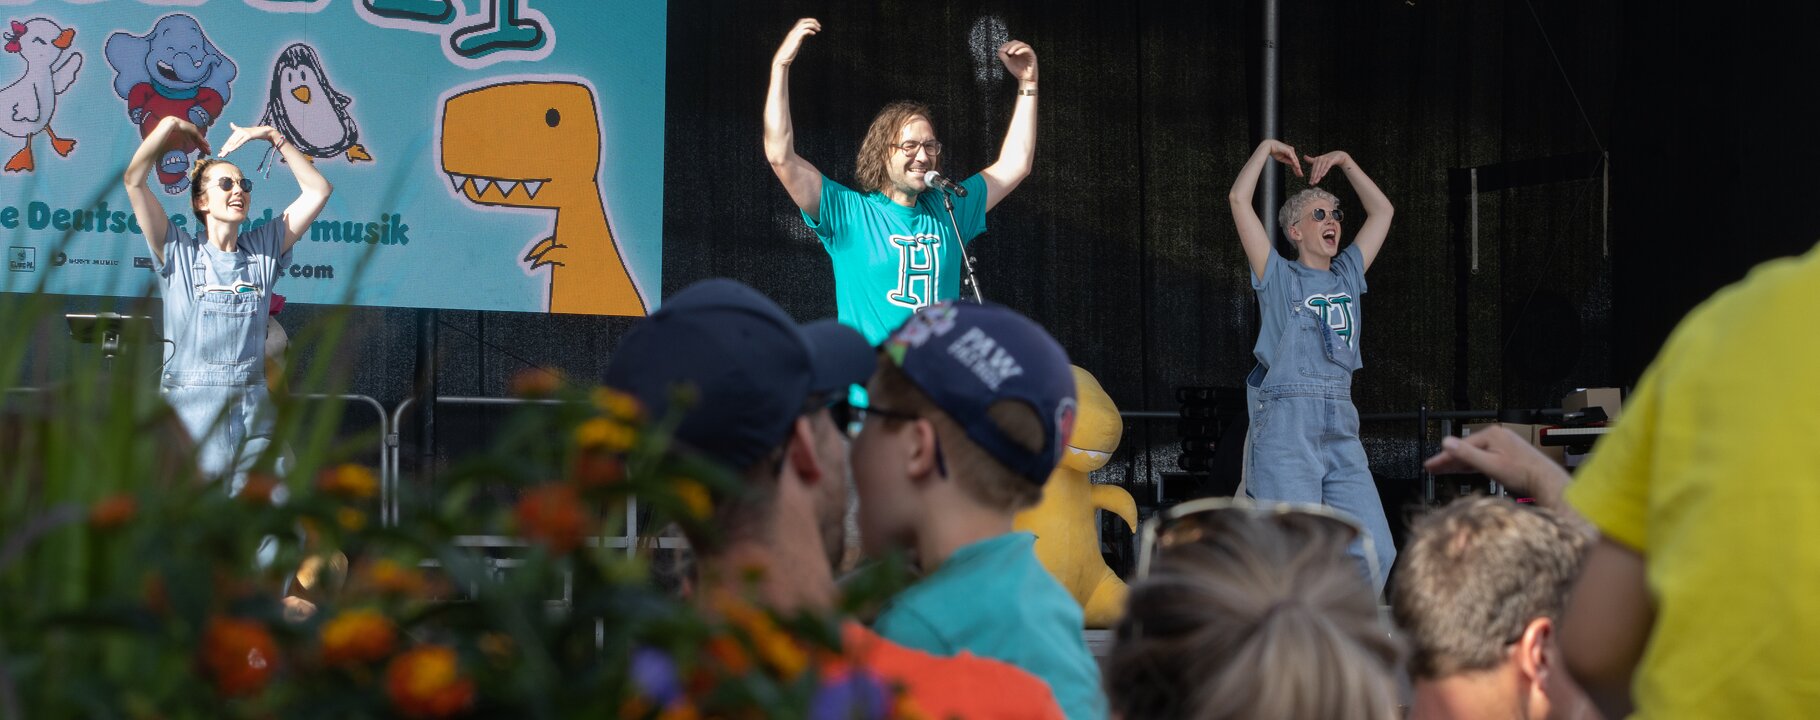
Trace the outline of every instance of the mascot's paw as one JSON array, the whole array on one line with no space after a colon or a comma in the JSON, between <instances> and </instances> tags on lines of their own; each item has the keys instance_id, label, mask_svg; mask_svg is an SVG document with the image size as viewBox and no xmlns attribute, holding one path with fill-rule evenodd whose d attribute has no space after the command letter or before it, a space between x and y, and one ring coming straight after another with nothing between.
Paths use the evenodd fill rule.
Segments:
<instances>
[{"instance_id":1,"label":"mascot's paw","mask_svg":"<svg viewBox=\"0 0 1820 720\"><path fill-rule=\"evenodd\" d=\"M129 109L129 118L134 125L142 125L147 115L147 111L141 108Z\"/></svg>"},{"instance_id":2,"label":"mascot's paw","mask_svg":"<svg viewBox=\"0 0 1820 720\"><path fill-rule=\"evenodd\" d=\"M164 189L167 194L174 195L179 195L184 193L189 189L190 183L189 178L185 177L179 179L172 183L164 185Z\"/></svg>"},{"instance_id":3,"label":"mascot's paw","mask_svg":"<svg viewBox=\"0 0 1820 720\"><path fill-rule=\"evenodd\" d=\"M200 107L194 107L189 110L188 114L189 120L200 128L205 128L212 123L212 118L206 110Z\"/></svg>"}]
</instances>

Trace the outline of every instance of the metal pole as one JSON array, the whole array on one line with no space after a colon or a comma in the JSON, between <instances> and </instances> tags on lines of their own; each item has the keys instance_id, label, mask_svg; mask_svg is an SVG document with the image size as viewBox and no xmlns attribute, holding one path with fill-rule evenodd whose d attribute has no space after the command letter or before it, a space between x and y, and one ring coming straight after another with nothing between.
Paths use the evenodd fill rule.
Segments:
<instances>
[{"instance_id":1,"label":"metal pole","mask_svg":"<svg viewBox=\"0 0 1820 720\"><path fill-rule=\"evenodd\" d=\"M1261 92L1260 114L1262 139L1280 139L1280 65L1278 53L1279 25L1279 0L1263 0L1263 28ZM1283 178L1280 164L1274 161L1265 163L1257 211L1273 248L1277 245L1279 236L1277 211L1282 203L1282 190Z\"/></svg>"},{"instance_id":2,"label":"metal pole","mask_svg":"<svg viewBox=\"0 0 1820 720\"><path fill-rule=\"evenodd\" d=\"M437 334L438 312L432 309L418 310L418 343L416 363L415 396L419 398L435 398L437 394ZM434 432L435 402L421 402L417 412L419 421L417 477L420 484L426 484L430 481L434 459Z\"/></svg>"}]
</instances>

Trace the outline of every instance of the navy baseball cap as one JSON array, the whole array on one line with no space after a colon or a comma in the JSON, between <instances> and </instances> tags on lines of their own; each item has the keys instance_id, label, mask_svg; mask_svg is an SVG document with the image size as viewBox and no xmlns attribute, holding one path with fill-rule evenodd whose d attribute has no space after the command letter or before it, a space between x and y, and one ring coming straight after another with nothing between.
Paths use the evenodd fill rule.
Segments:
<instances>
[{"instance_id":1,"label":"navy baseball cap","mask_svg":"<svg viewBox=\"0 0 1820 720\"><path fill-rule=\"evenodd\" d=\"M948 302L922 308L887 338L880 348L931 401L964 429L968 437L1006 467L1041 486L1059 463L1073 428L1078 405L1070 362L1060 344L1035 322L1006 307L990 303ZM1032 408L1043 425L1043 446L1034 453L1008 437L987 413L992 404L1007 400L1023 402Z\"/></svg>"},{"instance_id":2,"label":"navy baseball cap","mask_svg":"<svg viewBox=\"0 0 1820 720\"><path fill-rule=\"evenodd\" d=\"M666 300L657 311L636 325L624 338L609 360L604 384L637 396L654 419L668 417L677 390L690 387L694 396L676 431L675 440L739 472L746 469L783 444L795 419L803 414L811 401L844 399L848 386L867 382L876 367L876 354L858 331L830 319L799 326L775 303L752 288L730 279L711 279L694 284Z\"/></svg>"}]
</instances>

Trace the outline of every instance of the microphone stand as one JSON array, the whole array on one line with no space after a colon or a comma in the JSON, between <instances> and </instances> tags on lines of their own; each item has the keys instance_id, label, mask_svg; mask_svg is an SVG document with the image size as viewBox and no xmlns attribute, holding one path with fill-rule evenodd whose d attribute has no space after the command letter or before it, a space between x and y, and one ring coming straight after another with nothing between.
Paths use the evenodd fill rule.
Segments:
<instances>
[{"instance_id":1,"label":"microphone stand","mask_svg":"<svg viewBox=\"0 0 1820 720\"><path fill-rule=\"evenodd\" d=\"M942 188L936 188L942 197L943 203L960 247L965 273L962 279L963 291L971 290L975 302L983 302L983 298L980 292L975 275L973 265L973 259L967 246L959 231L952 199L952 193Z\"/></svg>"}]
</instances>

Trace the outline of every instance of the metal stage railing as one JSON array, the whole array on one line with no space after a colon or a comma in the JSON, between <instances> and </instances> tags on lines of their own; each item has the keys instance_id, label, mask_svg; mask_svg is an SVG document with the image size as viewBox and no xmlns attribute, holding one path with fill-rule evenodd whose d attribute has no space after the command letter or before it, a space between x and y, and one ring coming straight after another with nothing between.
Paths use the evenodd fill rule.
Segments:
<instances>
[{"instance_id":1,"label":"metal stage railing","mask_svg":"<svg viewBox=\"0 0 1820 720\"><path fill-rule=\"evenodd\" d=\"M1429 424L1439 422L1440 437L1452 436L1456 422L1467 421L1495 421L1510 414L1557 418L1565 414L1561 408L1550 408L1503 410L1437 410L1422 406L1415 411L1360 413L1360 423L1415 422L1417 426L1416 470L1423 483L1424 504L1432 506L1436 498L1435 477L1426 471L1421 463L1431 455L1427 432ZM1130 421L1164 421L1180 419L1181 415L1177 411L1139 410L1120 412L1121 418Z\"/></svg>"}]
</instances>

